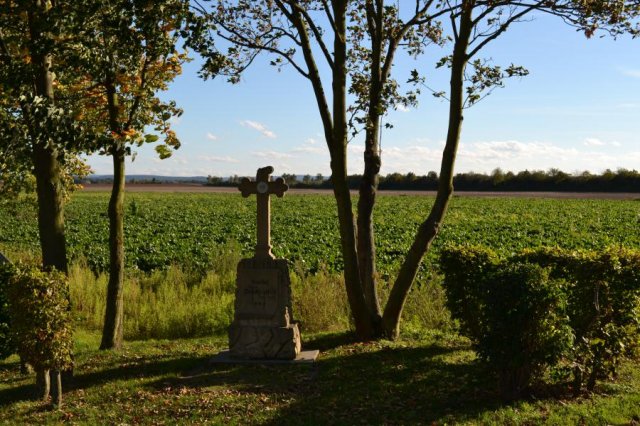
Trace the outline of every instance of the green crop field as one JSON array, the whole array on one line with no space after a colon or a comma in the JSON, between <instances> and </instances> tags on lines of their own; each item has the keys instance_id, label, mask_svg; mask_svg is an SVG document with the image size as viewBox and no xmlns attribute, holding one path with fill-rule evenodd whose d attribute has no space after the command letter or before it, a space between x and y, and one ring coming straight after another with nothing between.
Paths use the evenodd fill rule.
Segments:
<instances>
[{"instance_id":1,"label":"green crop field","mask_svg":"<svg viewBox=\"0 0 640 426\"><path fill-rule=\"evenodd\" d=\"M640 200L616 200L497 198L454 197L443 228L427 261L432 263L443 244L468 242L486 245L503 252L515 251L527 247L549 246L595 249L613 245L640 248ZM255 198L244 199L237 194L147 193L129 193L126 205L126 249L128 266L147 271L174 264L205 269L220 247L230 243L238 243L245 254L249 254L255 243ZM288 195L272 201L272 241L274 253L299 265L307 271L313 272L323 265L330 271L340 271L341 267L335 203L333 197L325 195ZM418 225L426 217L433 201L431 197L404 195L381 195L377 204L375 215L379 269L383 275L393 274L410 243ZM77 193L66 209L68 246L72 258L83 257L94 271L105 270L108 264L108 242L107 193ZM35 205L27 201L0 204L0 250L10 253L24 251L37 253L38 248Z\"/></svg>"}]
</instances>

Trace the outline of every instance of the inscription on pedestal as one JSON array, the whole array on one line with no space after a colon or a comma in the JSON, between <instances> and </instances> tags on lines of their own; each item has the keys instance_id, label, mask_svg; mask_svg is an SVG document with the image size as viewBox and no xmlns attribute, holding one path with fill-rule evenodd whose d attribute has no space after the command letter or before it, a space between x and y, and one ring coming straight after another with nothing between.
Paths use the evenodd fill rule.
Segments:
<instances>
[{"instance_id":1,"label":"inscription on pedestal","mask_svg":"<svg viewBox=\"0 0 640 426\"><path fill-rule=\"evenodd\" d=\"M278 292L279 270L267 269L251 269L239 268L237 280L238 297L236 299L236 310L237 318L242 319L271 319L277 314L278 300Z\"/></svg>"}]
</instances>

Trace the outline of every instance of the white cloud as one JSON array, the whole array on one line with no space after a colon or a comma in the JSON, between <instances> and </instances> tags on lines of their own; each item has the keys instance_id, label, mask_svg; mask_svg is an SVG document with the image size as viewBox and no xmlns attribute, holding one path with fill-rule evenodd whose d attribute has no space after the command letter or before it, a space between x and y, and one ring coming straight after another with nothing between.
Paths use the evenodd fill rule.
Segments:
<instances>
[{"instance_id":1,"label":"white cloud","mask_svg":"<svg viewBox=\"0 0 640 426\"><path fill-rule=\"evenodd\" d=\"M305 143L310 145L314 145L317 144L317 140L313 138L310 138L306 139Z\"/></svg>"},{"instance_id":2,"label":"white cloud","mask_svg":"<svg viewBox=\"0 0 640 426\"><path fill-rule=\"evenodd\" d=\"M395 107L396 110L402 112L409 112L410 110L411 109L402 104L396 104Z\"/></svg>"},{"instance_id":3,"label":"white cloud","mask_svg":"<svg viewBox=\"0 0 640 426\"><path fill-rule=\"evenodd\" d=\"M596 151L591 148L582 149L566 147L545 142L522 142L514 140L505 141L485 141L461 144L456 161L455 172L489 172L498 167L508 171L535 170L547 170L551 168L558 168L565 171L584 170L600 173L606 168L615 169L620 167L637 168L638 159L640 152L625 153ZM382 175L395 172L425 174L429 171L439 171L443 150L437 146L429 147L421 145L401 146L387 144L382 150ZM350 160L355 167L349 166L349 173L362 173L361 166L362 146L356 145L350 148ZM606 145L616 145L610 142Z\"/></svg>"},{"instance_id":4,"label":"white cloud","mask_svg":"<svg viewBox=\"0 0 640 426\"><path fill-rule=\"evenodd\" d=\"M597 138L586 138L583 144L588 147L601 147L606 146L621 147L622 145L620 142L616 141L605 142Z\"/></svg>"},{"instance_id":5,"label":"white cloud","mask_svg":"<svg viewBox=\"0 0 640 426\"><path fill-rule=\"evenodd\" d=\"M286 153L279 152L273 151L256 151L258 152L253 152L252 155L261 158L276 159L280 159L291 158L294 156L293 155Z\"/></svg>"},{"instance_id":6,"label":"white cloud","mask_svg":"<svg viewBox=\"0 0 640 426\"><path fill-rule=\"evenodd\" d=\"M628 162L624 155L618 156L595 151L585 151L574 148L566 148L545 142L492 141L490 142L480 142L461 146L459 158L459 167L461 171L470 170L487 172L497 167L504 169L516 171L528 169L545 170L551 168L557 168L568 171L575 170L589 170L599 172L606 168L616 168Z\"/></svg>"},{"instance_id":7,"label":"white cloud","mask_svg":"<svg viewBox=\"0 0 640 426\"><path fill-rule=\"evenodd\" d=\"M321 154L326 152L326 149L321 147L313 146L303 146L295 148L291 151L295 152L304 153Z\"/></svg>"},{"instance_id":8,"label":"white cloud","mask_svg":"<svg viewBox=\"0 0 640 426\"><path fill-rule=\"evenodd\" d=\"M206 138L211 141L215 141L218 140L218 137L212 133L207 131Z\"/></svg>"},{"instance_id":9,"label":"white cloud","mask_svg":"<svg viewBox=\"0 0 640 426\"><path fill-rule=\"evenodd\" d=\"M439 165L442 153L440 149L431 149L427 147L419 145L413 145L405 147L391 146L383 147L382 154L382 165L384 173L400 172L403 173L412 172L420 174L424 174L432 170L439 170Z\"/></svg>"},{"instance_id":10,"label":"white cloud","mask_svg":"<svg viewBox=\"0 0 640 426\"><path fill-rule=\"evenodd\" d=\"M640 78L640 70L635 69L621 68L619 70L623 75L634 78Z\"/></svg>"},{"instance_id":11,"label":"white cloud","mask_svg":"<svg viewBox=\"0 0 640 426\"><path fill-rule=\"evenodd\" d=\"M625 109L635 109L640 108L640 103L637 103L630 102L626 103L621 103L615 106L618 108Z\"/></svg>"},{"instance_id":12,"label":"white cloud","mask_svg":"<svg viewBox=\"0 0 640 426\"><path fill-rule=\"evenodd\" d=\"M365 148L364 144L357 144L352 142L348 144L347 149L349 153L363 154L365 149Z\"/></svg>"},{"instance_id":13,"label":"white cloud","mask_svg":"<svg viewBox=\"0 0 640 426\"><path fill-rule=\"evenodd\" d=\"M240 161L230 156L202 156L197 159L202 160L208 162L214 162L233 163L237 163Z\"/></svg>"},{"instance_id":14,"label":"white cloud","mask_svg":"<svg viewBox=\"0 0 640 426\"><path fill-rule=\"evenodd\" d=\"M602 141L596 138L587 138L586 140L585 138L584 145L586 146L593 147L598 146L602 146L606 145L605 142Z\"/></svg>"},{"instance_id":15,"label":"white cloud","mask_svg":"<svg viewBox=\"0 0 640 426\"><path fill-rule=\"evenodd\" d=\"M271 139L275 139L276 138L276 134L272 131L267 128L264 124L257 122L249 120L244 120L239 123L244 127L248 127L254 129L258 131L266 137Z\"/></svg>"}]
</instances>

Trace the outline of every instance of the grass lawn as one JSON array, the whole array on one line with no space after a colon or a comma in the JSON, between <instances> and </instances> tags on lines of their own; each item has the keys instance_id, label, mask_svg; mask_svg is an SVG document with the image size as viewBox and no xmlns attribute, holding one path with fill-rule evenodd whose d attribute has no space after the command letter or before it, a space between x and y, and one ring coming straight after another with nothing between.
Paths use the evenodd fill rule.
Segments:
<instances>
[{"instance_id":1,"label":"grass lawn","mask_svg":"<svg viewBox=\"0 0 640 426\"><path fill-rule=\"evenodd\" d=\"M571 399L561 387L535 389L535 397L511 403L500 402L494 391L494 382L475 361L475 356L466 340L452 335L434 334L409 337L397 342L354 343L345 334L318 334L304 336L304 349L321 349L321 355L314 365L245 366L211 365L208 360L226 345L226 337L174 340L153 340L128 342L121 353L98 351L99 335L80 330L76 334L76 366L73 381L66 384L65 403L61 410L53 410L30 398L33 388L34 376L21 376L16 356L0 363L0 423L5 424L177 424L539 424L640 424L640 366L630 361L625 364L617 381L599 384L595 393Z\"/></svg>"}]
</instances>

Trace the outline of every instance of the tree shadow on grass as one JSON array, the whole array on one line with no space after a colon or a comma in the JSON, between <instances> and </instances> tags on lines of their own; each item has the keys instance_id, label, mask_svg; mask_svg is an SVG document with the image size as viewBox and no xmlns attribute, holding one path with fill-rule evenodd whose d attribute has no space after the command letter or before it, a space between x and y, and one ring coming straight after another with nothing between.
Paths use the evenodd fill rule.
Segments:
<instances>
[{"instance_id":1,"label":"tree shadow on grass","mask_svg":"<svg viewBox=\"0 0 640 426\"><path fill-rule=\"evenodd\" d=\"M177 358L170 355L160 357L156 356L146 357L139 357L122 365L113 368L77 374L70 383L69 390L78 389L85 389L113 381L150 377L174 373L180 373L207 362L209 356L198 356Z\"/></svg>"},{"instance_id":2,"label":"tree shadow on grass","mask_svg":"<svg viewBox=\"0 0 640 426\"><path fill-rule=\"evenodd\" d=\"M299 398L296 403L281 411L271 424L294 424L301 418L310 423L361 423L372 424L433 422L455 414L456 419L474 416L483 411L496 408L501 405L491 390L493 380L473 361L456 361L453 349L432 345L425 347L398 349L387 349L372 353L364 353L328 360L325 366L320 366L322 373L304 398Z\"/></svg>"},{"instance_id":3,"label":"tree shadow on grass","mask_svg":"<svg viewBox=\"0 0 640 426\"><path fill-rule=\"evenodd\" d=\"M458 421L476 416L483 411L495 409L503 405L493 391L494 380L476 363L467 359L459 349L435 345L407 348L385 348L377 350L363 349L361 343L338 348L335 352L327 354L312 365L209 365L194 374L181 377L160 380L147 385L157 390L169 387L203 388L220 386L244 393L263 393L285 396L294 402L279 409L270 424L310 424L343 423L347 424L410 423L441 421ZM322 343L314 346L310 341L307 347L323 347Z\"/></svg>"},{"instance_id":4,"label":"tree shadow on grass","mask_svg":"<svg viewBox=\"0 0 640 426\"><path fill-rule=\"evenodd\" d=\"M340 332L336 333L332 333L320 335L317 335L310 339L303 342L303 350L319 350L322 352L340 347L346 345L357 342L357 336L352 332Z\"/></svg>"},{"instance_id":5,"label":"tree shadow on grass","mask_svg":"<svg viewBox=\"0 0 640 426\"><path fill-rule=\"evenodd\" d=\"M210 357L198 356L176 358L168 354L167 356L141 356L130 359L126 359L112 368L100 369L93 371L85 371L89 368L81 363L77 368L72 378L63 382L63 389L65 393L80 389L86 389L106 383L115 381L158 376L174 373L181 373L205 364ZM10 379L14 382L27 379L30 383L0 390L0 407L7 406L20 401L36 399L34 374ZM2 383L10 383L4 379Z\"/></svg>"}]
</instances>

